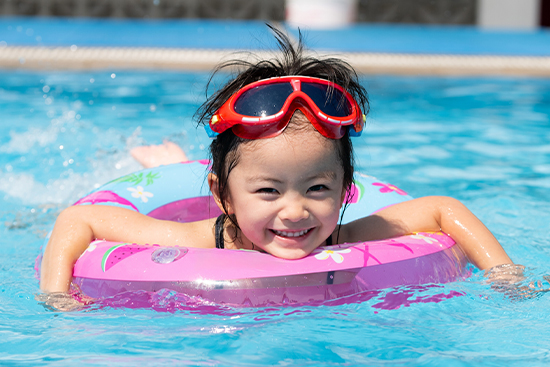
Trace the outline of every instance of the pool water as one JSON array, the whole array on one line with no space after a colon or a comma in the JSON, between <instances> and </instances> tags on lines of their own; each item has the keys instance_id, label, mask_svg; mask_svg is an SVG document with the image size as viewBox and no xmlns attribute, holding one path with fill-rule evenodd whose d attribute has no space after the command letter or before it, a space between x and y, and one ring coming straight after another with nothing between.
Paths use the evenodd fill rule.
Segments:
<instances>
[{"instance_id":1,"label":"pool water","mask_svg":"<svg viewBox=\"0 0 550 367\"><path fill-rule=\"evenodd\" d=\"M449 284L392 289L362 302L335 305L233 309L228 307L190 308L173 312L93 306L84 310L64 313L52 311L34 299L39 287L33 269L36 256L57 214L96 186L140 168L129 156L129 149L140 144L157 144L167 138L181 145L192 159L206 158L209 141L202 129L196 129L191 116L203 99L207 74L192 73L106 71L57 73L0 71L0 224L1 237L0 252L0 365L72 365L80 363L110 366L161 365L222 365L245 366L269 365L314 366L397 365L417 366L516 365L546 365L550 360L550 295L540 293L531 298L494 291L479 270L474 269L471 278ZM364 138L355 141L359 170L397 185L414 196L447 195L461 199L495 234L514 261L527 266L525 283L541 281L544 288L550 286L542 277L549 273L550 253L550 82L546 80L505 78L431 78L375 76L362 78L371 95L372 109ZM387 294L404 299L400 308L388 310L379 305ZM159 305L173 303L173 293L160 291L155 298ZM429 297L443 293L463 295L438 302L423 302Z\"/></svg>"}]
</instances>

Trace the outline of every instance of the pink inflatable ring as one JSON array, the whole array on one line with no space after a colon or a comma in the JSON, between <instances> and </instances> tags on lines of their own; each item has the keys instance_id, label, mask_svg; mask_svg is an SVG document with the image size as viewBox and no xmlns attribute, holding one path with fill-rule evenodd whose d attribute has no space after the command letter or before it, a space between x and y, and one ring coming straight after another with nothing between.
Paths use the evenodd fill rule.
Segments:
<instances>
[{"instance_id":1,"label":"pink inflatable ring","mask_svg":"<svg viewBox=\"0 0 550 367\"><path fill-rule=\"evenodd\" d=\"M320 247L307 257L297 260L285 260L255 251L208 249L177 247L164 247L154 244L115 243L107 241L93 241L74 266L73 285L82 294L95 299L104 299L125 293L154 292L165 289L210 302L234 306L256 306L313 303L336 299L369 291L398 286L448 282L465 276L467 261L461 250L447 234L438 233L418 233L386 240ZM75 205L116 205L132 209L156 218L187 222L218 216L220 212L208 192L204 179L208 161L196 161L144 170L112 181L79 200ZM353 201L345 211L344 223L367 215L387 206L411 199L404 191L365 175L357 174L353 187Z\"/></svg>"}]
</instances>

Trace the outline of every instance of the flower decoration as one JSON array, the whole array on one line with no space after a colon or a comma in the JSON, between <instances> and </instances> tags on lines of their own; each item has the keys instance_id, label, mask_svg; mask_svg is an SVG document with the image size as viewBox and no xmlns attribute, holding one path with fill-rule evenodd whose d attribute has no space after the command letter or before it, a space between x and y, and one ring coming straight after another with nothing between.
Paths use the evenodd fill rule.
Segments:
<instances>
[{"instance_id":1,"label":"flower decoration","mask_svg":"<svg viewBox=\"0 0 550 367\"><path fill-rule=\"evenodd\" d=\"M325 249L315 255L315 258L319 260L325 260L329 258L330 257L337 263L341 263L344 261L344 257L341 255L345 253L349 253L352 251L349 249L341 249L335 250L329 249Z\"/></svg>"},{"instance_id":2,"label":"flower decoration","mask_svg":"<svg viewBox=\"0 0 550 367\"><path fill-rule=\"evenodd\" d=\"M126 190L133 192L132 193L131 195L135 198L140 198L144 203L148 202L148 198L154 196L152 193L144 191L143 187L142 186L138 186L135 188L131 187Z\"/></svg>"},{"instance_id":3,"label":"flower decoration","mask_svg":"<svg viewBox=\"0 0 550 367\"><path fill-rule=\"evenodd\" d=\"M144 178L144 172L138 173L139 174L134 173L121 177L110 182L111 183L119 183L128 182L134 184L132 185L137 185L142 183L145 178L146 182L146 186L153 184L155 180L160 178L161 176L160 172L155 173L151 171L146 174Z\"/></svg>"},{"instance_id":4,"label":"flower decoration","mask_svg":"<svg viewBox=\"0 0 550 367\"><path fill-rule=\"evenodd\" d=\"M378 182L376 183L371 184L375 186L380 186L380 187L379 191L382 193L388 193L395 192L400 195L408 195L407 192L404 191L393 185Z\"/></svg>"}]
</instances>

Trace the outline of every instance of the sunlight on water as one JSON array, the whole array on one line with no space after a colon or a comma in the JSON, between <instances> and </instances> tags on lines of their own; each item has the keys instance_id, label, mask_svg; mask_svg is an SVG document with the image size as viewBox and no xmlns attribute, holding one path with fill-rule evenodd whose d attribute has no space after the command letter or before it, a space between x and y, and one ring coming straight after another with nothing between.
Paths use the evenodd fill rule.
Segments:
<instances>
[{"instance_id":1,"label":"sunlight on water","mask_svg":"<svg viewBox=\"0 0 550 367\"><path fill-rule=\"evenodd\" d=\"M131 147L170 139L183 146L192 159L206 158L209 141L201 129L196 129L191 117L203 98L206 74L106 72L58 73L0 72L0 107L3 112L0 127L1 266L0 321L3 342L0 351L0 364L109 365L317 365L528 365L549 363L550 335L546 326L550 309L549 296L541 293L526 298L512 288L500 293L493 289L481 272L474 269L471 277L460 282L416 288L404 287L351 299L346 305L332 305L235 309L218 305L200 306L164 290L153 296L154 307L168 312L94 305L80 311L60 313L49 310L33 298L39 289L34 273L34 261L45 236L60 211L97 186L140 168L128 155ZM355 141L359 170L395 184L415 196L438 194L460 198L489 226L515 261L528 267L522 285L540 281L545 288L550 256L548 235L550 219L550 85L547 80L365 77L364 81L372 99L372 110L363 141ZM386 309L382 304L391 298L402 300L399 309Z\"/></svg>"}]
</instances>

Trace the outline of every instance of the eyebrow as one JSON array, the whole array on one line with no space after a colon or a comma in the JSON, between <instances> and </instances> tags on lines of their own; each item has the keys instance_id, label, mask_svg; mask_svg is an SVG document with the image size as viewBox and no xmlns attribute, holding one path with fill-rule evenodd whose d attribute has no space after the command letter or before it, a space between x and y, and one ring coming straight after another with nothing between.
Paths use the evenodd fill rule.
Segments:
<instances>
[{"instance_id":1,"label":"eyebrow","mask_svg":"<svg viewBox=\"0 0 550 367\"><path fill-rule=\"evenodd\" d=\"M332 171L325 171L318 173L318 174L307 177L303 180L308 181L309 181L320 178L326 178L332 181L336 180L337 176L336 172ZM276 178L267 176L260 175L256 175L254 176L248 177L248 181L253 182L264 181L276 183L282 183L284 182Z\"/></svg>"},{"instance_id":2,"label":"eyebrow","mask_svg":"<svg viewBox=\"0 0 550 367\"><path fill-rule=\"evenodd\" d=\"M320 173L307 178L307 180L310 180L318 178L326 178L333 181L336 180L337 176L336 172L332 171L323 171L325 172L320 172Z\"/></svg>"}]
</instances>

